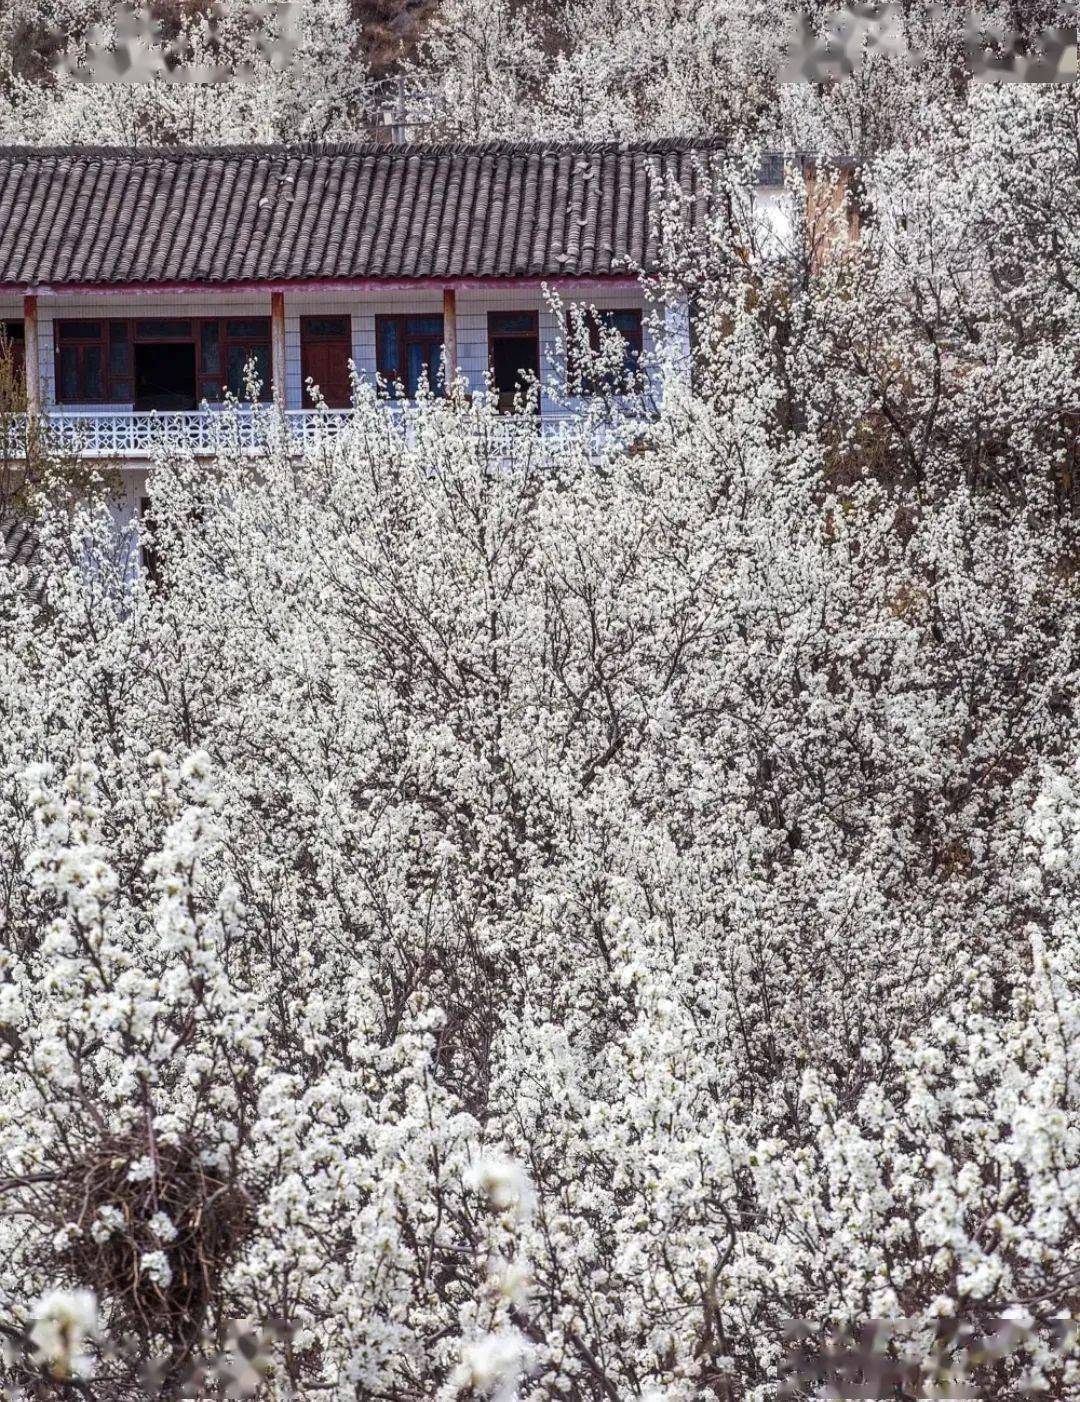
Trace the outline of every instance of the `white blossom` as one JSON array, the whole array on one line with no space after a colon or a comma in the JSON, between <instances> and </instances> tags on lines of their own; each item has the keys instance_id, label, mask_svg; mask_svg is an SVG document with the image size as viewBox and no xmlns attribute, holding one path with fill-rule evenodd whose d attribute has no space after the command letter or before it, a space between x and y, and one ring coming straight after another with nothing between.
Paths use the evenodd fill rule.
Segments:
<instances>
[{"instance_id":1,"label":"white blossom","mask_svg":"<svg viewBox=\"0 0 1080 1402\"><path fill-rule=\"evenodd\" d=\"M462 1349L462 1357L456 1379L459 1386L473 1389L478 1394L492 1398L494 1402L514 1402L518 1395L517 1381L528 1352L527 1342L517 1330L504 1330L467 1342Z\"/></svg>"},{"instance_id":2,"label":"white blossom","mask_svg":"<svg viewBox=\"0 0 1080 1402\"><path fill-rule=\"evenodd\" d=\"M516 1163L500 1155L486 1154L479 1157L469 1168L465 1176L466 1185L485 1195L496 1210L509 1213L520 1220L525 1220L531 1215L534 1199L532 1188L527 1177Z\"/></svg>"},{"instance_id":3,"label":"white blossom","mask_svg":"<svg viewBox=\"0 0 1080 1402\"><path fill-rule=\"evenodd\" d=\"M1080 1250L1080 674L1075 417L1080 394L1080 98L1074 85L961 84L955 5L909 24L928 56L917 69L878 55L848 82L780 93L766 63L775 7L666 0L564 6L556 36L537 34L539 7L488 9L458 0L432 22L413 64L450 133L615 137L723 127L738 147L694 231L663 223L664 268L649 297L693 296L694 374L643 424L613 408L602 453L584 432L543 448L536 432L462 396L418 403L403 427L364 385L346 429L300 453L160 450L150 479L163 585L139 579L101 501L31 503L39 554L29 568L0 555L0 1299L10 1325L3 1384L25 1388L27 1365L75 1378L102 1354L118 1396L133 1396L149 1359L186 1367L192 1334L234 1319L287 1326L253 1384L269 1397L626 1397L763 1402L775 1394L792 1318L839 1331L879 1318L898 1325L897 1357L924 1372L943 1324L1026 1335L977 1382L986 1394L1079 1396L1073 1311ZM320 33L307 6L306 60L289 80L261 69L249 94L82 94L11 72L0 101L12 140L340 134L355 108L343 6ZM786 195L783 220L765 210L748 172L774 134L861 154L859 243L840 243L833 199Z\"/></svg>"},{"instance_id":4,"label":"white blossom","mask_svg":"<svg viewBox=\"0 0 1080 1402\"><path fill-rule=\"evenodd\" d=\"M140 1270L145 1277L159 1287L165 1289L169 1286L172 1280L172 1270L166 1253L162 1249L143 1253L140 1262Z\"/></svg>"},{"instance_id":5,"label":"white blossom","mask_svg":"<svg viewBox=\"0 0 1080 1402\"><path fill-rule=\"evenodd\" d=\"M74 1291L54 1290L41 1297L33 1307L28 1335L33 1357L49 1372L58 1378L87 1377L91 1370L91 1360L85 1345L100 1332L96 1301L92 1292L82 1290Z\"/></svg>"}]
</instances>

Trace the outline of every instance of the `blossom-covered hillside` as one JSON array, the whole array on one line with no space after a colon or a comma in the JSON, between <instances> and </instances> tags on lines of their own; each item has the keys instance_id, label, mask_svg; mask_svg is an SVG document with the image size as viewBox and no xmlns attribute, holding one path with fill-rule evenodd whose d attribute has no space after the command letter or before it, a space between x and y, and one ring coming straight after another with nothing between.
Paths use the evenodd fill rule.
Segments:
<instances>
[{"instance_id":1,"label":"blossom-covered hillside","mask_svg":"<svg viewBox=\"0 0 1080 1402\"><path fill-rule=\"evenodd\" d=\"M444 0L409 61L413 80L476 135L722 129L748 144L794 142L861 155L845 192L789 186L786 220L767 222L735 163L707 228L670 242L653 298L688 291L693 304L693 381L661 364L663 402L644 426L607 402L600 452L589 426L550 443L457 386L395 418L363 382L348 427L296 454L268 423L265 452L161 453L154 466L152 537L117 536L105 482L37 442L31 482L4 463L3 496L35 548L0 562L0 1367L13 1394L46 1399L229 1396L407 1402L460 1399L705 1402L822 1396L823 1353L850 1395L1080 1398L1075 1331L1080 1265L1080 103L1073 85L966 84L946 11L920 70L877 58L845 85L780 89L766 60L774 32L754 3L574 0L562 15ZM367 98L352 12L323 2L293 65L242 87L56 88L28 70L5 75L7 139L74 141L340 134ZM8 1L5 33L69 14L43 0Z\"/></svg>"},{"instance_id":2,"label":"blossom-covered hillside","mask_svg":"<svg viewBox=\"0 0 1080 1402\"><path fill-rule=\"evenodd\" d=\"M823 29L841 8L827 0L542 0L295 0L287 6L183 0L153 0L146 10L146 43L170 43L189 65L216 64L224 81L216 85L152 84L86 85L73 77L94 47L124 43L124 8L102 0L5 0L0 7L0 139L5 142L157 144L352 138L379 129L385 113L404 109L410 136L436 139L540 138L550 140L719 136L731 142L859 155L918 144L925 114L932 106L963 110L969 89L967 46L973 33L992 51L1001 52L1009 32L1030 49L1050 26L1075 23L1069 0L993 0L973 12L965 0L889 6L912 61L881 51L871 54L856 77L798 85L781 81L784 54L802 16ZM228 81L243 69L247 82Z\"/></svg>"}]
</instances>

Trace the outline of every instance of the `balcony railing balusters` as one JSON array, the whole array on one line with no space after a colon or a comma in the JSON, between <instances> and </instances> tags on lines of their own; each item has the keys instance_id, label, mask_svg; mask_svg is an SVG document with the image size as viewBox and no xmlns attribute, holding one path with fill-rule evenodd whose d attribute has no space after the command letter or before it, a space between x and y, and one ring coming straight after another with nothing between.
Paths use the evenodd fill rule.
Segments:
<instances>
[{"instance_id":1,"label":"balcony railing balusters","mask_svg":"<svg viewBox=\"0 0 1080 1402\"><path fill-rule=\"evenodd\" d=\"M250 453L265 446L280 422L275 411L242 409L235 413L219 410L172 412L87 411L54 409L45 412L46 440L56 453L102 459L150 458L156 448L165 443L185 447L198 455L209 455L227 446ZM507 416L482 429L501 455L508 455L518 434L537 435L545 447L558 449L580 434L582 425L571 418L537 420L535 416ZM353 410L285 410L284 419L285 437L298 447L309 448L340 434L349 424ZM18 456L26 427L21 415L8 419L9 456ZM397 426L412 432L411 413L404 405L388 405L385 410ZM604 430L593 428L592 451L598 453L607 436Z\"/></svg>"}]
</instances>

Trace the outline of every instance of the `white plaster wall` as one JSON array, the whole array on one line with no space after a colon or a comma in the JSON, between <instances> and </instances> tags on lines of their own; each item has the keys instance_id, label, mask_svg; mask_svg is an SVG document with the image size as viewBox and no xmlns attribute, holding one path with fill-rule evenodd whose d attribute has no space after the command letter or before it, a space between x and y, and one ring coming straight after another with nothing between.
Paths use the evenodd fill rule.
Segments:
<instances>
[{"instance_id":1,"label":"white plaster wall","mask_svg":"<svg viewBox=\"0 0 1080 1402\"><path fill-rule=\"evenodd\" d=\"M38 300L40 365L43 403L48 405L56 403L54 322L65 318L214 317L269 315L269 297L238 294L208 294L162 295L143 293L129 295L89 296L41 295ZM107 412L132 407L121 403L95 404L65 405L72 410Z\"/></svg>"},{"instance_id":2,"label":"white plaster wall","mask_svg":"<svg viewBox=\"0 0 1080 1402\"><path fill-rule=\"evenodd\" d=\"M458 296L458 330L460 367L474 393L483 390L489 363L488 332L488 312L503 310L537 310L540 348L541 407L542 418L553 420L573 416L574 402L556 403L549 390L564 384L566 369L565 346L566 313L572 305L591 306L606 310L641 309L644 317L643 347L647 364L651 363L656 347L643 294L638 288L622 288L604 292L591 292L574 297L564 291L555 305L546 299L541 289L524 289L520 292L464 293Z\"/></svg>"},{"instance_id":3,"label":"white plaster wall","mask_svg":"<svg viewBox=\"0 0 1080 1402\"><path fill-rule=\"evenodd\" d=\"M140 566L140 549L138 533L129 529L142 516L142 504L149 494L148 482L149 474L145 467L126 467L117 475L119 479L117 489L108 502L110 512L116 531L116 549L123 562L127 577L133 580Z\"/></svg>"},{"instance_id":4,"label":"white plaster wall","mask_svg":"<svg viewBox=\"0 0 1080 1402\"><path fill-rule=\"evenodd\" d=\"M148 495L148 484L149 472L144 467L123 470L117 492L110 499L109 503L111 515L118 528L123 528L140 517L142 502Z\"/></svg>"},{"instance_id":5,"label":"white plaster wall","mask_svg":"<svg viewBox=\"0 0 1080 1402\"><path fill-rule=\"evenodd\" d=\"M784 256L790 249L793 230L791 195L782 187L761 187L755 192L754 199L755 212L762 218L765 232L763 243L766 253L770 256Z\"/></svg>"},{"instance_id":6,"label":"white plaster wall","mask_svg":"<svg viewBox=\"0 0 1080 1402\"><path fill-rule=\"evenodd\" d=\"M692 382L692 349L689 302L684 298L664 307L660 313L663 323L663 334L659 352L658 372L663 383L674 381L680 389L688 390Z\"/></svg>"},{"instance_id":7,"label":"white plaster wall","mask_svg":"<svg viewBox=\"0 0 1080 1402\"><path fill-rule=\"evenodd\" d=\"M61 318L128 317L189 317L270 316L268 294L209 293L205 294L105 296L42 295L39 299L39 349L43 403L56 403L54 323ZM442 314L442 293L436 290L392 291L377 295L346 292L331 294L286 293L285 302L286 363L286 403L291 409L303 406L300 337L300 317L308 315L350 315L353 358L361 378L373 383L376 372L375 317L384 314ZM545 385L560 384L565 373L565 312L573 299L564 291L559 312L552 309L540 288L532 287L519 290L463 291L457 297L459 368L472 392L482 392L489 363L487 321L489 311L530 309L539 313L541 379ZM684 361L689 355L689 341L685 318L664 309L647 306L641 289L621 288L597 292L591 290L573 301L606 309L642 308L644 316L644 351L649 364L660 347L650 322L655 315L662 325L665 345L674 337ZM0 299L0 318L23 316L20 298ZM573 410L555 405L549 394L543 394L542 411L546 418L558 418ZM103 412L131 407L113 403L70 405L72 409ZM661 390L660 376L654 375L651 394L658 401Z\"/></svg>"},{"instance_id":8,"label":"white plaster wall","mask_svg":"<svg viewBox=\"0 0 1080 1402\"><path fill-rule=\"evenodd\" d=\"M489 365L488 312L503 310L534 310L538 312L541 378L544 385L560 384L565 375L564 323L566 300L561 315L552 310L540 288L526 288L519 291L466 291L457 293L458 370L471 393L483 393ZM295 385L290 377L289 406L301 404L299 333L299 315L326 314L350 309L352 316L354 361L361 378L373 382L376 375L375 317L393 314L442 314L442 293L435 290L366 296L342 303L306 303L290 312L291 304L300 300L300 294L286 297L286 321L288 364L295 367ZM643 296L638 289L616 289L606 293L589 295L588 302L606 308L644 308ZM548 393L543 395L541 408L545 418L559 417L564 411L557 407ZM656 348L649 325L645 325L644 344L647 359ZM294 328L291 341L289 335L290 320Z\"/></svg>"}]
</instances>

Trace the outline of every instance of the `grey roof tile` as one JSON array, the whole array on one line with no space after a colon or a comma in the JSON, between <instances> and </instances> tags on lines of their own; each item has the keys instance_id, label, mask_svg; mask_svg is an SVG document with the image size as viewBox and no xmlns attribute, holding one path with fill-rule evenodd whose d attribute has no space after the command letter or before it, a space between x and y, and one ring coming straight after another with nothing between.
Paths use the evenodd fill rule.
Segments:
<instances>
[{"instance_id":1,"label":"grey roof tile","mask_svg":"<svg viewBox=\"0 0 1080 1402\"><path fill-rule=\"evenodd\" d=\"M601 276L655 267L660 255L654 220L669 181L689 193L701 189L700 171L723 153L717 141L648 143L493 143L475 146L451 145L173 148L156 150L0 148L0 286L99 284L443 278ZM704 218L704 205L695 200L688 218Z\"/></svg>"}]
</instances>

